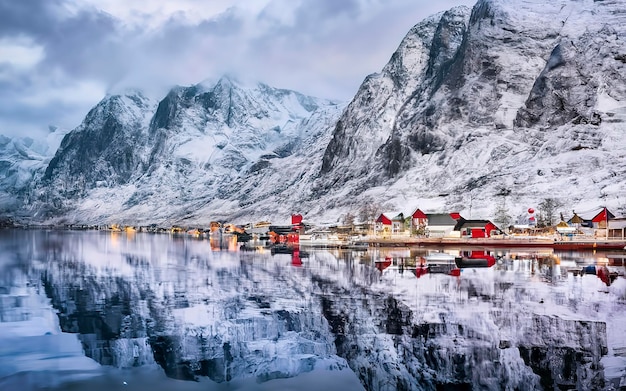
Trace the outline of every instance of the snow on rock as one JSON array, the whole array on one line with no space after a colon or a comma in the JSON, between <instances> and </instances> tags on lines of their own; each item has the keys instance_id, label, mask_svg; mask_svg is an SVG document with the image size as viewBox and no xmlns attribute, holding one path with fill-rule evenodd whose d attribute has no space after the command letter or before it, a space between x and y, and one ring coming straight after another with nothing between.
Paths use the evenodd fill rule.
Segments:
<instances>
[{"instance_id":1,"label":"snow on rock","mask_svg":"<svg viewBox=\"0 0 626 391\"><path fill-rule=\"evenodd\" d=\"M30 193L25 208L36 221L146 224L150 223L171 224L183 221L209 222L211 218L231 217L240 212L241 207L286 190L287 185L299 180L297 171L304 175L309 168L309 158L322 149L317 144L326 140L325 136L342 108L336 102L309 97L293 91L273 88L261 83L246 87L230 77L224 76L212 85L203 83L189 87L175 87L158 104L135 90L125 94L107 96L87 116L83 123L66 137L38 183ZM272 176L275 171L275 184L252 183L257 176ZM290 167L286 160L293 161L297 169Z\"/></svg>"},{"instance_id":2,"label":"snow on rock","mask_svg":"<svg viewBox=\"0 0 626 391\"><path fill-rule=\"evenodd\" d=\"M381 186L386 190L378 202L387 202L391 208L409 204L417 208L424 199L443 199L442 210L458 210L467 213L471 204L475 215L491 217L498 194L508 194L508 205L516 205L516 214L548 197L558 198L570 209L593 209L605 204L616 209L624 203L619 197L624 188L625 151L618 139L623 136L626 101L625 61L623 57L626 20L618 1L557 1L548 3L532 0L480 1L476 4L471 13L460 8L436 16L416 26L407 36L381 74L367 79L339 121L325 154L321 177L316 186L328 203L348 206L354 199L346 200L336 196L338 183L352 188L358 194L368 187ZM401 93L390 93L386 84L371 81L398 79L420 81ZM392 73L399 58L425 56L429 60L401 70L400 75ZM370 108L360 96L384 99L378 110ZM418 29L425 36L424 45L408 45ZM356 153L363 162L355 164ZM323 211L321 204L312 213Z\"/></svg>"},{"instance_id":3,"label":"snow on rock","mask_svg":"<svg viewBox=\"0 0 626 391\"><path fill-rule=\"evenodd\" d=\"M11 138L0 135L0 211L7 213L15 213L19 207L34 180L41 176L60 144L62 139L70 130L52 127L44 140L37 140L27 137L19 137Z\"/></svg>"},{"instance_id":4,"label":"snow on rock","mask_svg":"<svg viewBox=\"0 0 626 391\"><path fill-rule=\"evenodd\" d=\"M243 84L226 76L214 82L174 88L158 103L135 91L109 96L92 109L81 125L66 136L42 175L32 175L42 164L20 145L2 138L0 200L4 208L25 221L57 223L205 224L212 220L247 222L263 219L276 220L298 211L310 222L336 222L339 216L368 204L394 210L419 207L433 212L458 211L469 217L493 218L495 204L505 200L514 216L550 197L559 199L567 210L597 210L604 205L617 212L625 207L621 195L626 187L626 149L623 140L626 117L626 17L619 1L479 0L473 8L456 7L423 20L410 30L381 72L367 77L348 106L260 84Z\"/></svg>"}]
</instances>

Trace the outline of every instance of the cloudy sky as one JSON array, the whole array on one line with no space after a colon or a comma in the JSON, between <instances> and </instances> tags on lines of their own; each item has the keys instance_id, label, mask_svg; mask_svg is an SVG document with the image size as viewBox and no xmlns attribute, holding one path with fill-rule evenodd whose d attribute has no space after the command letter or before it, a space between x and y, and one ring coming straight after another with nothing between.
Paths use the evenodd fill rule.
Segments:
<instances>
[{"instance_id":1,"label":"cloudy sky","mask_svg":"<svg viewBox=\"0 0 626 391\"><path fill-rule=\"evenodd\" d=\"M427 16L460 4L471 6L476 0L94 0L0 0L0 134L41 136L53 125L71 129L79 124L89 109L107 94L131 87L144 89L149 95L159 98L173 85L190 85L228 73L242 78L262 81L273 86L297 90L310 95L347 101L351 98L366 75L380 70L411 27Z\"/></svg>"}]
</instances>

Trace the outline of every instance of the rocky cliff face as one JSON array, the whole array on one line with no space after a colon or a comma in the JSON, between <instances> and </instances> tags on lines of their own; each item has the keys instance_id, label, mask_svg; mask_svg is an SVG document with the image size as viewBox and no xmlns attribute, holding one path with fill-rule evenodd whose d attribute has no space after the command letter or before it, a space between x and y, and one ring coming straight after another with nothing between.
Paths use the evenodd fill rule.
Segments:
<instances>
[{"instance_id":1,"label":"rocky cliff face","mask_svg":"<svg viewBox=\"0 0 626 391\"><path fill-rule=\"evenodd\" d=\"M292 91L277 89L261 84L246 86L228 77L223 77L217 83L174 88L158 104L138 92L108 96L93 109L79 127L67 135L42 177L30 193L26 208L35 216L35 220L59 218L68 222L88 222L171 223L196 218L205 222L220 212L229 217L241 212L236 206L250 204L247 198L262 200L282 189L280 183L290 183L289 178L300 179L295 172L307 170L308 165L300 164L285 177L283 167L285 159L303 159L308 156L313 145L325 141L325 136L342 108L334 102L310 97ZM257 177L273 175L267 171L277 172L276 183L257 182L252 189L241 190ZM206 208L215 211L215 203L223 207L208 218L201 209Z\"/></svg>"},{"instance_id":2,"label":"rocky cliff face","mask_svg":"<svg viewBox=\"0 0 626 391\"><path fill-rule=\"evenodd\" d=\"M140 174L145 169L142 165L142 155L148 139L145 124L154 109L154 104L140 93L128 93L130 94L108 96L89 112L82 124L64 138L59 149L48 166L42 179L42 185L46 188L45 195L50 195L54 198L46 200L57 208L62 207L64 201L85 196L90 189L101 186L112 187L125 184L135 175Z\"/></svg>"},{"instance_id":3,"label":"rocky cliff face","mask_svg":"<svg viewBox=\"0 0 626 391\"><path fill-rule=\"evenodd\" d=\"M324 155L318 192L332 196L336 184L343 184L397 207L410 200L414 205L466 211L471 203L487 217L493 212L491 205L498 194L508 194L515 204L532 205L549 195L561 198L566 205L593 207L603 202L612 203L616 209L620 202L616 190L626 185L617 173L625 170L624 149L614 141L623 136L626 102L623 54L626 50L625 16L615 1L559 1L548 4L532 0L489 1L480 0L472 10L456 8L428 19L412 29L381 73L369 76L340 119Z\"/></svg>"},{"instance_id":4,"label":"rocky cliff face","mask_svg":"<svg viewBox=\"0 0 626 391\"><path fill-rule=\"evenodd\" d=\"M37 140L27 137L10 138L0 135L0 213L7 215L15 214L28 194L33 183L40 178L59 146L63 137L70 131L63 129L51 127L50 132L44 139Z\"/></svg>"},{"instance_id":5,"label":"rocky cliff face","mask_svg":"<svg viewBox=\"0 0 626 391\"><path fill-rule=\"evenodd\" d=\"M509 301L526 294L524 286L508 282L504 274L488 277L490 271L484 270L479 274L468 268L460 281L446 281L445 276L438 275L415 281L414 276L399 276L393 271L383 273L382 281L394 285L394 296L375 291L368 295L369 300L357 299L355 290L324 286L321 291L333 290L333 294L356 299L338 301L326 299L322 308L336 337L337 354L345 358L368 390L417 389L472 389L478 387L487 390L516 389L602 389L606 386L604 376L598 370L602 356L607 354L606 324L602 322L569 320L553 314L537 314L531 306L522 310ZM400 292L411 292L407 297ZM492 301L492 307L483 305Z\"/></svg>"},{"instance_id":6,"label":"rocky cliff face","mask_svg":"<svg viewBox=\"0 0 626 391\"><path fill-rule=\"evenodd\" d=\"M626 209L621 193L626 186L626 148L622 142L626 117L626 17L618 0L597 1L479 0L472 10L461 6L428 18L411 29L380 73L368 76L345 111L341 105L262 85L245 86L226 77L215 83L203 83L190 87L176 87L158 103L135 93L107 97L90 112L83 123L68 135L39 182L16 187L3 181L7 200L20 191L11 208L36 221L98 223L206 224L210 220L224 219L239 222L263 219L274 220L298 211L312 222L337 222L338 216L369 204L391 210L419 208L432 211L459 211L466 217L494 218L495 202L508 204L515 216L549 197L559 199L565 210L594 211L605 205L614 210Z\"/></svg>"}]
</instances>

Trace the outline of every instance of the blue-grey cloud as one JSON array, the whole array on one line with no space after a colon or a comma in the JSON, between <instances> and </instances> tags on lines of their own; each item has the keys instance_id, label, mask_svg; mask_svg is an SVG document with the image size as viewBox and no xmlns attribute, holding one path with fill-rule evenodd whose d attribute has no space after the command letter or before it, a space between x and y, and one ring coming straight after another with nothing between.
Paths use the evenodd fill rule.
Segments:
<instances>
[{"instance_id":1,"label":"blue-grey cloud","mask_svg":"<svg viewBox=\"0 0 626 391\"><path fill-rule=\"evenodd\" d=\"M408 30L426 16L458 4L469 4L474 0L443 0L438 2L410 0L267 0L264 8L253 11L238 6L236 1L224 12L204 20L191 20L184 12L174 13L154 27L149 14L141 14L131 23L76 0L0 0L0 134L21 134L46 130L49 124L70 128L77 126L88 110L107 92L126 87L136 87L154 91L156 97L175 84L190 84L227 73L260 80L279 87L296 89L312 95L349 100L366 75L381 69ZM3 45L22 45L24 50L18 51L23 58L5 59L2 55ZM202 7L205 2L196 2L193 6Z\"/></svg>"}]
</instances>

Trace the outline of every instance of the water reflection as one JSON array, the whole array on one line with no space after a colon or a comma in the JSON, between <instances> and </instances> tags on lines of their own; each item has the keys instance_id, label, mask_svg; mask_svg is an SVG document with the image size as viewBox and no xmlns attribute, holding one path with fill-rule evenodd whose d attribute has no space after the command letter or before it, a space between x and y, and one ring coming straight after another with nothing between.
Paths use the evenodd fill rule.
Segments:
<instances>
[{"instance_id":1,"label":"water reflection","mask_svg":"<svg viewBox=\"0 0 626 391\"><path fill-rule=\"evenodd\" d=\"M546 389L559 388L602 389L626 380L626 284L623 261L618 253L557 254L544 250L448 249L371 249L367 251L320 251L246 246L240 252L234 237L224 236L204 240L184 235L158 235L118 232L0 231L2 255L0 262L0 389L86 388L144 387L155 382L169 389L279 389L357 389L380 390L478 387L482 389Z\"/></svg>"}]
</instances>

